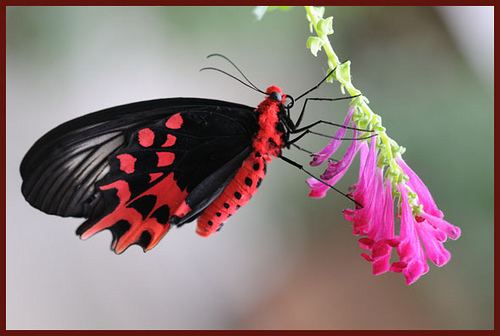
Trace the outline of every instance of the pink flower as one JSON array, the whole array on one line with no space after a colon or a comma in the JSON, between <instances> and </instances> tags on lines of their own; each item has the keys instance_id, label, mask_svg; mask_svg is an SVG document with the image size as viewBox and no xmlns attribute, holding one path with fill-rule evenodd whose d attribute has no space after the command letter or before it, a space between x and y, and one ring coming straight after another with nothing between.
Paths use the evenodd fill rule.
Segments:
<instances>
[{"instance_id":1,"label":"pink flower","mask_svg":"<svg viewBox=\"0 0 500 336\"><path fill-rule=\"evenodd\" d=\"M385 187L382 183L382 179L377 177L377 192L375 204L372 215L371 221L369 223L369 231L366 233L367 237L359 239L360 247L364 249L369 250L372 254L363 253L362 256L368 261L372 263L372 274L377 275L382 274L390 270L390 262L392 249L398 245L398 241L394 235L394 216L393 212L394 206L392 195L390 182L386 180Z\"/></svg>"},{"instance_id":2,"label":"pink flower","mask_svg":"<svg viewBox=\"0 0 500 336\"><path fill-rule=\"evenodd\" d=\"M390 260L393 247L398 246L398 240L394 234L394 202L392 196L392 188L389 179L384 182L383 175L383 171L376 166L376 139L371 140L369 153L365 142L361 146L360 175L358 182L353 188L352 197L364 206L353 209L348 209L344 210L344 217L353 223L353 235L365 236L359 240L360 247L371 252L370 254L364 253L362 255L366 260L372 263L372 272L376 275L384 273L390 270Z\"/></svg>"},{"instance_id":3,"label":"pink flower","mask_svg":"<svg viewBox=\"0 0 500 336\"><path fill-rule=\"evenodd\" d=\"M324 172L320 177L321 179L326 180L332 180L336 176L342 172L347 171L355 156L359 148L359 141L355 140L354 139L341 160L336 162L335 161L329 162L328 166ZM353 138L356 138L357 135L357 131L354 131Z\"/></svg>"},{"instance_id":4,"label":"pink flower","mask_svg":"<svg viewBox=\"0 0 500 336\"><path fill-rule=\"evenodd\" d=\"M423 211L419 216L421 220L424 220L434 227L447 235L450 239L455 240L459 238L461 234L461 231L459 227L455 226L443 219L444 215L442 211L438 209L429 191L425 185L415 172L408 166L401 157L397 161L399 165L408 176L410 179L408 183L412 190L416 192L420 201L423 206Z\"/></svg>"},{"instance_id":5,"label":"pink flower","mask_svg":"<svg viewBox=\"0 0 500 336\"><path fill-rule=\"evenodd\" d=\"M362 207L354 209L348 209L344 210L344 217L353 223L353 234L357 235L362 234L366 234L368 231L368 225L371 218L376 201L376 188L381 182L376 180L380 172L377 172L376 161L376 141L372 139L369 152L368 151L366 143L362 143L361 148L360 169L358 182L352 187L353 191L352 196Z\"/></svg>"},{"instance_id":6,"label":"pink flower","mask_svg":"<svg viewBox=\"0 0 500 336\"><path fill-rule=\"evenodd\" d=\"M406 163L402 158L398 158L397 161L398 165L402 168L404 172L410 179L409 184L413 191L417 193L425 211L429 212L428 213L441 218L445 215L438 209L429 191L425 185L418 176Z\"/></svg>"},{"instance_id":7,"label":"pink flower","mask_svg":"<svg viewBox=\"0 0 500 336\"><path fill-rule=\"evenodd\" d=\"M360 142L357 140L353 140L340 161L336 162L329 162L325 172L321 175L321 179L328 184L333 186L342 178L347 171L360 147ZM306 181L311 189L308 197L317 198L324 198L330 187L314 178L308 178ZM315 160L323 162L321 156L315 156ZM353 132L355 138L357 134L357 130ZM333 148L330 143L327 147ZM340 142L343 140L335 140Z\"/></svg>"},{"instance_id":8,"label":"pink flower","mask_svg":"<svg viewBox=\"0 0 500 336\"><path fill-rule=\"evenodd\" d=\"M461 233L459 228L444 220L444 214L437 206L428 189L419 177L399 156L393 161L392 172L397 171L407 176L407 179L392 179L386 170L388 165L379 166L379 150L377 146L378 138L371 138L369 147L367 141L353 140L340 161L330 163L320 178L331 186L339 181L348 169L358 151L360 152L360 164L358 181L351 188L350 196L359 204L353 209L344 209L344 218L353 224L353 234L362 237L358 240L361 248L367 251L360 255L372 264L372 274L377 275L390 271L402 273L409 286L429 271L428 259L438 267L444 266L451 258L450 252L443 247L448 237L454 240L459 238ZM314 157L310 165L318 165L328 159L340 146L341 140L334 139ZM330 188L317 179L309 178L307 182L310 188L309 197L323 198ZM399 234L396 235L394 208L399 208ZM391 262L393 249L396 249L397 260ZM348 124L352 114L351 109L343 124ZM341 137L345 135L345 128L343 132L337 131L336 136ZM382 158L382 163L387 158ZM356 130L353 137L356 138Z\"/></svg>"},{"instance_id":9,"label":"pink flower","mask_svg":"<svg viewBox=\"0 0 500 336\"><path fill-rule=\"evenodd\" d=\"M408 203L407 189L403 186L398 186L398 190L401 194L401 219L399 242L397 250L400 260L392 265L391 270L395 272L402 272L406 279L406 284L409 285L413 283L423 275L428 272L429 269L424 252L421 245L417 231L416 221L412 213L412 209Z\"/></svg>"},{"instance_id":10,"label":"pink flower","mask_svg":"<svg viewBox=\"0 0 500 336\"><path fill-rule=\"evenodd\" d=\"M342 142L341 138L342 139L345 135L347 129L344 127L340 127L337 131L334 136L330 141L328 145L323 148L322 150L317 153L313 154L313 158L309 165L313 166L317 166L321 164L326 160L332 156L340 146ZM355 109L353 106L349 107L349 108L343 124L344 126L348 126L350 122Z\"/></svg>"}]
</instances>

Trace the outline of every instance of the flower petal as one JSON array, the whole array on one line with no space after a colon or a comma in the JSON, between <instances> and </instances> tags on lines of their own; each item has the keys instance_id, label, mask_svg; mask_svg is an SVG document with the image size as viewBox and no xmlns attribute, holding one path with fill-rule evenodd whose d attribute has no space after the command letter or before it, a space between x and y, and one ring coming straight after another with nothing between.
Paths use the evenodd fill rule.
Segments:
<instances>
[{"instance_id":1,"label":"flower petal","mask_svg":"<svg viewBox=\"0 0 500 336\"><path fill-rule=\"evenodd\" d=\"M356 154L359 149L359 140L353 140L348 148L344 154L343 158L337 162L333 162L329 163L327 168L321 176L322 180L330 180L336 175L343 171L347 170L351 164ZM356 138L357 134L357 131L353 131L353 138Z\"/></svg>"},{"instance_id":2,"label":"flower petal","mask_svg":"<svg viewBox=\"0 0 500 336\"><path fill-rule=\"evenodd\" d=\"M388 272L391 268L390 261L391 255L392 254L389 253L385 254L379 258L374 260L372 264L372 274L375 275L379 275Z\"/></svg>"},{"instance_id":3,"label":"flower petal","mask_svg":"<svg viewBox=\"0 0 500 336\"><path fill-rule=\"evenodd\" d=\"M326 146L320 151L314 154L313 153L313 158L309 165L313 166L317 166L321 164L326 160L332 156L340 146L342 142L341 138L343 138L345 134L347 129L344 127L340 127L337 131L334 136L330 141L328 145ZM347 126L350 122L353 114L355 110L355 106L350 106L347 114L343 122L343 126Z\"/></svg>"},{"instance_id":4,"label":"flower petal","mask_svg":"<svg viewBox=\"0 0 500 336\"><path fill-rule=\"evenodd\" d=\"M420 238L424 246L427 257L437 266L442 267L450 260L451 256L450 252L445 249L443 245L443 241L436 239L436 235L435 231L440 232L425 221L417 223L416 227Z\"/></svg>"},{"instance_id":5,"label":"flower petal","mask_svg":"<svg viewBox=\"0 0 500 336\"><path fill-rule=\"evenodd\" d=\"M324 183L315 178L308 178L306 181L310 188L309 197L314 198L321 198L325 197L330 188L329 186L333 186L344 176L351 164L359 148L359 141L355 140L354 139L344 155L341 161L328 166L327 170L321 175L321 179L326 183ZM356 134L356 130L354 133ZM335 164L339 164L335 166Z\"/></svg>"},{"instance_id":6,"label":"flower petal","mask_svg":"<svg viewBox=\"0 0 500 336\"><path fill-rule=\"evenodd\" d=\"M355 200L364 206L363 207L355 210L353 224L353 234L358 235L369 235L372 239L374 236L373 231L378 229L378 223L383 213L384 204L383 189L383 181L382 183L383 174L380 169L375 169L371 180L364 193L360 196L357 194L358 190L353 193ZM377 224L373 224L373 221L378 221ZM371 228L373 228L371 234L369 233Z\"/></svg>"},{"instance_id":7,"label":"flower petal","mask_svg":"<svg viewBox=\"0 0 500 336\"><path fill-rule=\"evenodd\" d=\"M370 145L367 156L364 152L366 150L362 147L361 157L360 164L360 174L355 189L353 193L353 197L360 203L364 205L365 193L369 186L369 184L375 172L377 155L376 144L376 139L371 139Z\"/></svg>"},{"instance_id":8,"label":"flower petal","mask_svg":"<svg viewBox=\"0 0 500 336\"><path fill-rule=\"evenodd\" d=\"M446 234L450 239L454 240L458 239L461 235L461 229L458 227L448 222L442 218L431 215L424 212L420 215L425 219L433 226Z\"/></svg>"},{"instance_id":9,"label":"flower petal","mask_svg":"<svg viewBox=\"0 0 500 336\"><path fill-rule=\"evenodd\" d=\"M426 212L435 216L442 218L445 216L438 208L431 194L426 186L416 173L410 168L402 158L398 158L397 161L398 165L402 168L405 174L407 174L410 179L408 182L408 184L417 194Z\"/></svg>"},{"instance_id":10,"label":"flower petal","mask_svg":"<svg viewBox=\"0 0 500 336\"><path fill-rule=\"evenodd\" d=\"M401 214L400 237L401 242L397 248L397 252L400 258L400 261L405 262L407 265L402 271L408 285L412 284L428 271L429 267L426 261L425 255L420 243L416 227L416 221L413 216L412 209L408 202L408 191L404 185L400 184L397 188L401 194Z\"/></svg>"},{"instance_id":11,"label":"flower petal","mask_svg":"<svg viewBox=\"0 0 500 336\"><path fill-rule=\"evenodd\" d=\"M326 195L328 191L329 187L322 183L318 180L315 178L311 177L306 180L306 183L309 185L310 189L308 196L312 198L324 198Z\"/></svg>"}]
</instances>

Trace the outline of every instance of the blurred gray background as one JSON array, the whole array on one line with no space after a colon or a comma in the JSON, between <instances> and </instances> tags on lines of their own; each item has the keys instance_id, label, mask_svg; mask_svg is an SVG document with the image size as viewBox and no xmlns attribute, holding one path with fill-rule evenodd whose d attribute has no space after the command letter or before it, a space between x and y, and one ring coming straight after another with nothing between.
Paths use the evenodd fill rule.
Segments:
<instances>
[{"instance_id":1,"label":"blurred gray background","mask_svg":"<svg viewBox=\"0 0 500 336\"><path fill-rule=\"evenodd\" d=\"M7 12L7 328L12 329L110 329L211 329L215 328L300 329L484 329L493 328L493 7L431 7L328 7L325 15L334 17L333 45L342 60L351 59L353 83L369 97L373 110L381 115L390 135L408 149L404 157L428 185L447 219L462 228L462 239L446 244L454 257L443 270L432 266L430 273L408 288L400 274L371 275L371 266L363 260L349 224L341 218L341 209L350 206L347 200L333 193L323 200L308 199L304 175L279 160L272 163L259 193L229 221L221 232L205 240L194 234L194 224L170 232L155 249L145 255L136 245L119 257L109 251L110 234L106 231L85 242L78 239L73 232L82 220L49 216L27 205L20 192L19 162L31 145L43 134L64 121L100 109L129 102L164 97L204 97L257 105L262 96L217 73L197 72L201 67L211 65L231 69L220 60L205 60L207 54L218 51L232 58L260 88L277 83L294 96L313 86L324 74L326 62L322 55L315 59L305 47L308 31L303 8L268 14L260 22L252 15L252 7L8 7ZM314 103L308 108L307 121L323 119L340 122L345 115L346 103L330 104ZM345 191L356 179L357 163L339 185ZM323 147L326 140L309 137L303 145L315 150ZM317 96L339 96L338 86L325 85ZM300 162L309 162L304 154L295 152L287 154Z\"/></svg>"}]
</instances>

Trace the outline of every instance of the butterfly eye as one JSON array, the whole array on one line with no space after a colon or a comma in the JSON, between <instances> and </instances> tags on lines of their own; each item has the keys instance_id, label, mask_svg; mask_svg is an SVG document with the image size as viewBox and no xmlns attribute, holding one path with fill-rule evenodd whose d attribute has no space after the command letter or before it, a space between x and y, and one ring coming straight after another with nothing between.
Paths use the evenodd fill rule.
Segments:
<instances>
[{"instance_id":1,"label":"butterfly eye","mask_svg":"<svg viewBox=\"0 0 500 336\"><path fill-rule=\"evenodd\" d=\"M273 92L270 94L270 98L276 101L281 101L281 94L277 92Z\"/></svg>"}]
</instances>

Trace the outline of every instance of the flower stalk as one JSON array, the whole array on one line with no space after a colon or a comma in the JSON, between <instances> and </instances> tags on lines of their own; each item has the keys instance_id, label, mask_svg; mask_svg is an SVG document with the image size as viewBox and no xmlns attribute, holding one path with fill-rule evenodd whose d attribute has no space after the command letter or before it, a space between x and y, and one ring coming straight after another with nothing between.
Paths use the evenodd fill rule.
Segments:
<instances>
[{"instance_id":1,"label":"flower stalk","mask_svg":"<svg viewBox=\"0 0 500 336\"><path fill-rule=\"evenodd\" d=\"M370 101L352 84L350 69L350 61L341 63L331 44L328 36L333 34L333 17L324 19L324 7L305 6L306 16L309 22L310 31L317 35L309 37L307 45L315 57L319 51L323 49L328 60L329 71L335 69L331 77L341 84L341 90L344 94L346 90L351 96L359 96L352 99L352 105L357 109L353 116L353 122L360 128L371 129L377 133L377 147L380 152L378 166L381 168L387 167L386 175L392 181L392 190L397 193L397 184L408 180L408 178L404 173L395 160L401 157L406 149L388 136L385 128L382 124L381 117L374 113L368 105ZM417 205L418 201L416 194L410 189L410 202ZM419 207L414 205L415 214L418 215Z\"/></svg>"}]
</instances>

